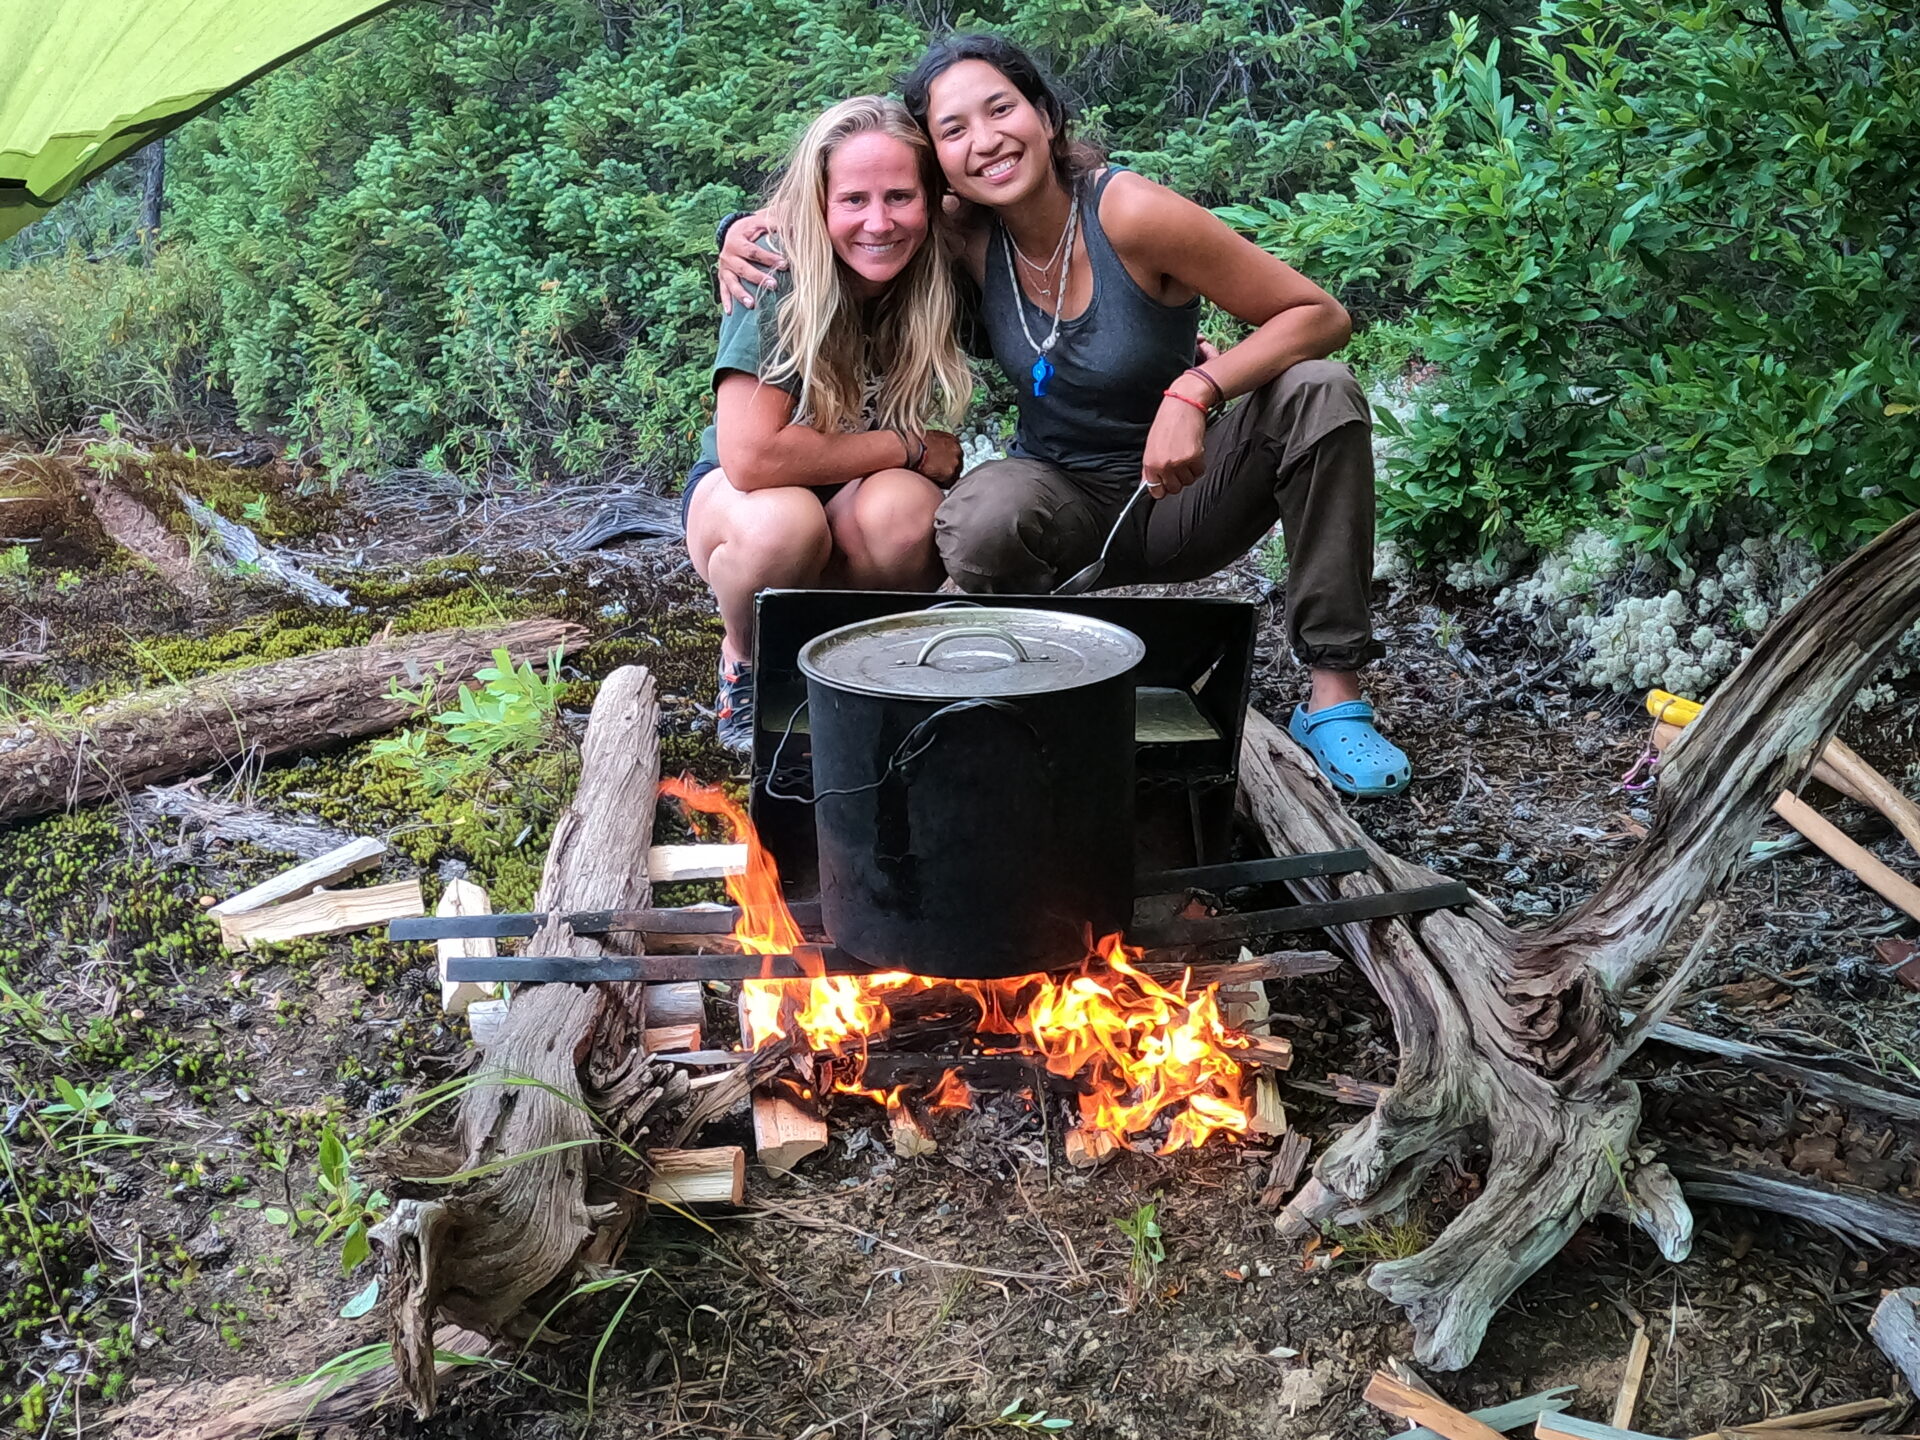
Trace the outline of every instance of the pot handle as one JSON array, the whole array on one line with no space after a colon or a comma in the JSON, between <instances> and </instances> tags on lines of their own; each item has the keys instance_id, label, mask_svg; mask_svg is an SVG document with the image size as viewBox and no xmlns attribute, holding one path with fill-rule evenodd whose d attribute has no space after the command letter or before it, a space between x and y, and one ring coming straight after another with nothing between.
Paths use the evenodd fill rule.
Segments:
<instances>
[{"instance_id":1,"label":"pot handle","mask_svg":"<svg viewBox=\"0 0 1920 1440\"><path fill-rule=\"evenodd\" d=\"M949 703L926 716L903 737L877 779L864 785L818 791L810 797L776 790L774 785L784 747L800 715L811 702L803 702L790 718L776 749L762 787L774 799L810 805L828 797L856 795L877 789L896 775L903 775L912 764L930 749L937 738L935 727L942 718L974 710L989 710L1013 717L1038 739L1031 722L1017 705L998 698L974 697Z\"/></svg>"},{"instance_id":2,"label":"pot handle","mask_svg":"<svg viewBox=\"0 0 1920 1440\"><path fill-rule=\"evenodd\" d=\"M916 666L927 665L935 649L950 640L966 637L989 638L1004 641L1011 649L1017 663L1032 663L1034 658L1015 634L1005 628L989 625L972 625L951 628L929 638L911 663Z\"/></svg>"}]
</instances>

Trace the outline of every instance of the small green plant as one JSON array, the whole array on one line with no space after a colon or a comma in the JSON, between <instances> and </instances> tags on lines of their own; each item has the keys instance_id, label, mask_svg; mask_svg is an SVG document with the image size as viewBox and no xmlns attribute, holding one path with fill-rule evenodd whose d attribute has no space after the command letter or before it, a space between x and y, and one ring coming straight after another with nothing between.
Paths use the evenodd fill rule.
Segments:
<instances>
[{"instance_id":1,"label":"small green plant","mask_svg":"<svg viewBox=\"0 0 1920 1440\"><path fill-rule=\"evenodd\" d=\"M20 580L26 578L30 571L31 557L28 547L24 544L16 544L0 552L0 579L9 580Z\"/></svg>"},{"instance_id":2,"label":"small green plant","mask_svg":"<svg viewBox=\"0 0 1920 1440\"><path fill-rule=\"evenodd\" d=\"M268 498L265 493L256 493L254 499L242 505L242 518L252 524L264 524L268 518Z\"/></svg>"},{"instance_id":3,"label":"small green plant","mask_svg":"<svg viewBox=\"0 0 1920 1440\"><path fill-rule=\"evenodd\" d=\"M1371 1221L1356 1229L1327 1224L1321 1228L1325 1238L1339 1248L1341 1260L1361 1264L1410 1258L1424 1250L1432 1239L1423 1225L1412 1217L1391 1221Z\"/></svg>"},{"instance_id":4,"label":"small green plant","mask_svg":"<svg viewBox=\"0 0 1920 1440\"><path fill-rule=\"evenodd\" d=\"M1023 1411L1024 1397L1015 1397L989 1424L991 1428L1012 1430L1024 1433L1052 1433L1071 1428L1074 1422L1069 1418L1062 1416L1050 1416L1045 1409Z\"/></svg>"},{"instance_id":5,"label":"small green plant","mask_svg":"<svg viewBox=\"0 0 1920 1440\"><path fill-rule=\"evenodd\" d=\"M1257 564L1264 577L1275 585L1283 584L1288 576L1289 563L1284 539L1277 533L1262 544L1257 553Z\"/></svg>"},{"instance_id":6,"label":"small green plant","mask_svg":"<svg viewBox=\"0 0 1920 1440\"><path fill-rule=\"evenodd\" d=\"M1137 1295L1145 1295L1151 1291L1159 1266L1165 1258L1162 1230L1157 1218L1157 1200L1144 1203L1128 1216L1112 1222L1131 1243L1128 1271L1129 1284Z\"/></svg>"},{"instance_id":7,"label":"small green plant","mask_svg":"<svg viewBox=\"0 0 1920 1440\"><path fill-rule=\"evenodd\" d=\"M544 676L529 661L515 667L507 650L495 650L494 663L475 672L479 687L461 685L455 708L427 716L440 732L408 730L370 745L369 754L387 764L415 773L430 794L439 794L504 760L532 754L556 742L560 735L560 699L566 684L558 672L563 651L557 648L549 655ZM435 703L435 679L425 676L416 692L392 683L390 695L416 704L423 714Z\"/></svg>"},{"instance_id":8,"label":"small green plant","mask_svg":"<svg viewBox=\"0 0 1920 1440\"><path fill-rule=\"evenodd\" d=\"M350 1273L370 1255L369 1227L378 1222L388 1203L387 1196L352 1174L352 1156L346 1144L330 1126L321 1133L318 1186L324 1198L317 1214L321 1227L314 1243L324 1244L337 1235L342 1237L341 1265L344 1273Z\"/></svg>"}]
</instances>

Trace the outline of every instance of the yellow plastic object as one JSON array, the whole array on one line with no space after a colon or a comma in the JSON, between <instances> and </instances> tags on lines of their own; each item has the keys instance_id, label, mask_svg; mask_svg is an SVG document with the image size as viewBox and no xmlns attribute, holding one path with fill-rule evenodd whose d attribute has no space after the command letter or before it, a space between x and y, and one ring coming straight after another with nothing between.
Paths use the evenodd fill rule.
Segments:
<instances>
[{"instance_id":1,"label":"yellow plastic object","mask_svg":"<svg viewBox=\"0 0 1920 1440\"><path fill-rule=\"evenodd\" d=\"M1645 703L1648 711L1656 720L1680 726L1686 726L1699 715L1703 707L1700 703L1662 690L1655 689L1648 692Z\"/></svg>"},{"instance_id":2,"label":"yellow plastic object","mask_svg":"<svg viewBox=\"0 0 1920 1440\"><path fill-rule=\"evenodd\" d=\"M106 166L167 133L247 83L400 0L0 0L0 240L14 234Z\"/></svg>"}]
</instances>

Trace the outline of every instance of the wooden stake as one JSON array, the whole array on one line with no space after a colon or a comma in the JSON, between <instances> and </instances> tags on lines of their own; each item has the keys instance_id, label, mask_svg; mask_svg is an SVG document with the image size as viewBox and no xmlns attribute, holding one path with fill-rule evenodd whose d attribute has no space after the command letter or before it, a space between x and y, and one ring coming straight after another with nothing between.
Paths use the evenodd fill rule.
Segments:
<instances>
[{"instance_id":1,"label":"wooden stake","mask_svg":"<svg viewBox=\"0 0 1920 1440\"><path fill-rule=\"evenodd\" d=\"M1631 1426L1650 1353L1650 1338L1644 1325L1635 1329L1622 1380L1617 1395L1611 1423L1615 1428L1626 1429Z\"/></svg>"},{"instance_id":2,"label":"wooden stake","mask_svg":"<svg viewBox=\"0 0 1920 1440\"><path fill-rule=\"evenodd\" d=\"M490 957L497 955L497 942L491 938L478 937L465 939L443 939L436 942L443 1010L454 1015L464 1013L473 1002L498 997L499 986L496 982L452 981L447 978L448 961L459 958ZM448 885L436 907L436 916L485 915L492 912L485 890L466 878L455 878Z\"/></svg>"},{"instance_id":3,"label":"wooden stake","mask_svg":"<svg viewBox=\"0 0 1920 1440\"><path fill-rule=\"evenodd\" d=\"M1894 1397L1878 1397L1748 1423L1737 1428L1743 1432L1767 1432L1781 1430L1811 1430L1877 1415L1899 1408L1904 1402ZM1691 1438L1691 1440L1716 1440L1731 1433L1727 1431L1715 1431Z\"/></svg>"},{"instance_id":4,"label":"wooden stake","mask_svg":"<svg viewBox=\"0 0 1920 1440\"><path fill-rule=\"evenodd\" d=\"M1782 790L1772 804L1773 811L1839 864L1843 865L1885 900L1916 919L1920 919L1920 888L1895 872L1827 820L1811 806L1790 791ZM1662 723L1654 726L1653 745L1662 752L1683 733L1678 726Z\"/></svg>"},{"instance_id":5,"label":"wooden stake","mask_svg":"<svg viewBox=\"0 0 1920 1440\"><path fill-rule=\"evenodd\" d=\"M1363 1395L1366 1402L1394 1416L1412 1421L1450 1440L1503 1440L1499 1432L1440 1400L1412 1388L1385 1371L1375 1371Z\"/></svg>"},{"instance_id":6,"label":"wooden stake","mask_svg":"<svg viewBox=\"0 0 1920 1440\"><path fill-rule=\"evenodd\" d=\"M476 1048L484 1051L492 1047L507 1019L510 1003L505 999L483 999L470 1002L465 1013Z\"/></svg>"},{"instance_id":7,"label":"wooden stake","mask_svg":"<svg viewBox=\"0 0 1920 1440\"><path fill-rule=\"evenodd\" d=\"M746 1159L744 1149L735 1145L696 1150L656 1150L647 1156L653 1168L647 1192L649 1201L668 1205L691 1206L718 1204L738 1206L744 1201Z\"/></svg>"},{"instance_id":8,"label":"wooden stake","mask_svg":"<svg viewBox=\"0 0 1920 1440\"><path fill-rule=\"evenodd\" d=\"M316 890L302 898L241 914L220 917L222 940L228 950L247 950L260 943L340 934L369 929L395 919L424 915L425 908L418 878L405 881L341 891Z\"/></svg>"},{"instance_id":9,"label":"wooden stake","mask_svg":"<svg viewBox=\"0 0 1920 1440\"><path fill-rule=\"evenodd\" d=\"M1256 981L1219 990L1222 1018L1228 1026L1267 1038L1271 1033L1271 1007L1263 984ZM1254 1110L1248 1132L1254 1136L1270 1138L1287 1133L1288 1123L1277 1080L1273 1074L1263 1071L1253 1077ZM1288 1058L1290 1064L1291 1055L1289 1043Z\"/></svg>"},{"instance_id":10,"label":"wooden stake","mask_svg":"<svg viewBox=\"0 0 1920 1440\"><path fill-rule=\"evenodd\" d=\"M322 886L333 884L377 866L387 852L387 844L377 839L357 838L262 882L211 907L206 913L217 918L246 913L268 905L301 897Z\"/></svg>"}]
</instances>

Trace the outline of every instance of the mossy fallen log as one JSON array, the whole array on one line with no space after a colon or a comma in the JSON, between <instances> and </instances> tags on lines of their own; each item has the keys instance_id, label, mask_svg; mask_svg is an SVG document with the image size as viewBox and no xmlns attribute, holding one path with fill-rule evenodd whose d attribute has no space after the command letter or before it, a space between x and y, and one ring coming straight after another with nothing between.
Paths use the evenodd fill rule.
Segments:
<instances>
[{"instance_id":1,"label":"mossy fallen log","mask_svg":"<svg viewBox=\"0 0 1920 1440\"><path fill-rule=\"evenodd\" d=\"M394 680L410 686L437 669L450 678L470 676L502 648L518 663L534 661L583 634L577 626L556 619L532 619L498 626L452 629L393 638L215 674L122 697L71 715L48 711L0 728L0 822L27 818L202 771L244 755L264 758L385 732L410 720L414 706L390 694Z\"/></svg>"}]
</instances>

